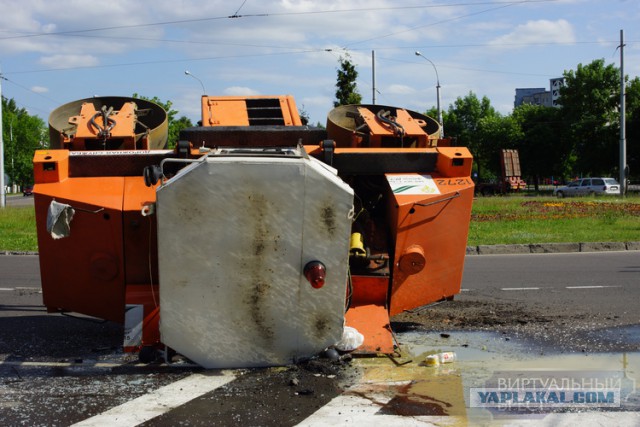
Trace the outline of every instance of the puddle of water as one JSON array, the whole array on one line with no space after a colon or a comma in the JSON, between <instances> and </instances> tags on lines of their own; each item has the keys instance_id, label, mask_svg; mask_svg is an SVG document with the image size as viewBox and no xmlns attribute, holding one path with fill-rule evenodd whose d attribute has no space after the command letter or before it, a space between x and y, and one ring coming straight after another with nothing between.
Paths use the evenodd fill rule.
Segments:
<instances>
[{"instance_id":1,"label":"puddle of water","mask_svg":"<svg viewBox=\"0 0 640 427\"><path fill-rule=\"evenodd\" d=\"M407 352L413 358L419 359L423 356L440 352L455 351L458 361L488 361L507 358L527 358L532 357L531 350L527 343L512 338L504 334L488 332L456 332L446 333L444 338L440 333L430 333L408 332L397 335L397 339L403 352Z\"/></svg>"},{"instance_id":2,"label":"puddle of water","mask_svg":"<svg viewBox=\"0 0 640 427\"><path fill-rule=\"evenodd\" d=\"M616 410L640 410L640 395L635 390L635 383L640 374L640 352L624 353L589 353L543 354L530 343L497 333L483 332L452 332L446 337L433 333L406 332L396 335L403 355L394 362L388 358L358 359L358 363L364 368L364 381L351 392L370 399L381 408L379 413L411 416L426 415L448 416L450 420L484 423L502 417L523 419L529 417L540 418L553 411ZM585 386L601 384L619 386L619 395L611 408L600 406L562 408L538 407L534 414L507 412L496 413L495 408L477 407L471 401L471 394L502 381L513 386L520 386L518 378L534 378L546 386L568 384L586 380ZM455 351L457 358L453 363L428 366L424 363L427 355L447 351Z\"/></svg>"}]
</instances>

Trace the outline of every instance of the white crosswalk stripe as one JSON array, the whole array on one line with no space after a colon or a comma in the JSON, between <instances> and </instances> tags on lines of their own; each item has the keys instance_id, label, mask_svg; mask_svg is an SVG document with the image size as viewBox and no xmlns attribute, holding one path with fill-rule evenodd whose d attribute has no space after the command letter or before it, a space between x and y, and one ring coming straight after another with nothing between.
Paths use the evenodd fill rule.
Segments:
<instances>
[{"instance_id":1,"label":"white crosswalk stripe","mask_svg":"<svg viewBox=\"0 0 640 427\"><path fill-rule=\"evenodd\" d=\"M100 427L109 425L126 426L135 426L163 414L200 396L233 381L236 377L232 371L209 371L204 373L197 373L147 394L95 416L75 424L78 427Z\"/></svg>"}]
</instances>

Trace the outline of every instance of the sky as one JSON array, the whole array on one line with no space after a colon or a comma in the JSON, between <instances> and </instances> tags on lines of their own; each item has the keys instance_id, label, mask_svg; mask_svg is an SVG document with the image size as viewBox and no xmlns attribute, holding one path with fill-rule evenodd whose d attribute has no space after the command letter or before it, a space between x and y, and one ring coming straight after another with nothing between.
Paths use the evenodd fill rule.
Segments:
<instances>
[{"instance_id":1,"label":"sky","mask_svg":"<svg viewBox=\"0 0 640 427\"><path fill-rule=\"evenodd\" d=\"M339 0L207 0L111 0L99 3L79 0L0 0L0 67L2 95L46 121L52 110L65 103L94 96L131 96L135 94L171 102L178 115L200 120L200 95L293 95L300 110L307 112L312 123L324 123L335 99L335 85L340 56L348 55L359 71L357 84L364 103L375 103L423 112L436 105L436 82L440 81L443 110L471 92L486 97L502 115L512 112L516 88L549 88L549 80L600 58L620 68L620 30L624 30L624 71L632 78L640 75L640 0L631 0ZM414 54L417 50L429 60Z\"/></svg>"}]
</instances>

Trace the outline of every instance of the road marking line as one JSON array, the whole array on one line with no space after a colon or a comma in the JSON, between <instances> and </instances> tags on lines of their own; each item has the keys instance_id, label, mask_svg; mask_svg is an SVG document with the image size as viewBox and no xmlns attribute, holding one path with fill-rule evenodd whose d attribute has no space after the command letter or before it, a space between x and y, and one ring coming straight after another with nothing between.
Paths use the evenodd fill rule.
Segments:
<instances>
[{"instance_id":1,"label":"road marking line","mask_svg":"<svg viewBox=\"0 0 640 427\"><path fill-rule=\"evenodd\" d=\"M0 288L0 291L14 291L14 288Z\"/></svg>"},{"instance_id":2,"label":"road marking line","mask_svg":"<svg viewBox=\"0 0 640 427\"><path fill-rule=\"evenodd\" d=\"M16 361L0 361L0 366L30 367L42 368L43 367L80 367L103 368L112 368L114 367L125 366L121 363L100 362L94 363L83 363L61 362L43 362L45 361L38 362Z\"/></svg>"},{"instance_id":3,"label":"road marking line","mask_svg":"<svg viewBox=\"0 0 640 427\"><path fill-rule=\"evenodd\" d=\"M184 368L192 369L200 367L198 365L190 363L186 363L159 365L152 365L141 363L132 364L119 362L97 362L85 360L79 363L73 362L64 362L28 361L0 361L0 367L5 366L9 366L31 368L66 367L71 368L108 368L110 369L116 367L139 368L148 368L151 366L154 368L161 368L166 367L167 369Z\"/></svg>"},{"instance_id":4,"label":"road marking line","mask_svg":"<svg viewBox=\"0 0 640 427\"><path fill-rule=\"evenodd\" d=\"M512 291L529 290L539 290L542 288L536 287L522 287L518 288L501 288L502 291Z\"/></svg>"},{"instance_id":5,"label":"road marking line","mask_svg":"<svg viewBox=\"0 0 640 427\"><path fill-rule=\"evenodd\" d=\"M237 376L230 371L210 371L203 373L197 373L130 401L73 425L80 427L101 427L106 425L135 426L163 414L184 404L198 397L214 390L234 380Z\"/></svg>"},{"instance_id":6,"label":"road marking line","mask_svg":"<svg viewBox=\"0 0 640 427\"><path fill-rule=\"evenodd\" d=\"M604 285L595 285L593 286L568 286L564 288L569 289L592 289L611 288L619 288L623 286L610 285L612 286Z\"/></svg>"}]
</instances>

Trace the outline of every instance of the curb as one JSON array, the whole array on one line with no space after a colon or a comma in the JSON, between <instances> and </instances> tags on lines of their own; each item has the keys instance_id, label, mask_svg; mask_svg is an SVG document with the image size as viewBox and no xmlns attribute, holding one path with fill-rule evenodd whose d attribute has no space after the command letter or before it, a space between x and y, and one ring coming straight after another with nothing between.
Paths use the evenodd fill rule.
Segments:
<instances>
[{"instance_id":1,"label":"curb","mask_svg":"<svg viewBox=\"0 0 640 427\"><path fill-rule=\"evenodd\" d=\"M35 255L35 256L39 255L38 252L22 251L0 251L0 256L13 255Z\"/></svg>"},{"instance_id":2,"label":"curb","mask_svg":"<svg viewBox=\"0 0 640 427\"><path fill-rule=\"evenodd\" d=\"M552 243L530 244L510 244L488 245L466 246L466 255L497 255L520 254L561 253L590 252L617 251L640 251L640 241L632 242L595 242L573 243ZM39 255L38 252L20 251L0 251L0 256L5 255Z\"/></svg>"},{"instance_id":3,"label":"curb","mask_svg":"<svg viewBox=\"0 0 640 427\"><path fill-rule=\"evenodd\" d=\"M615 251L640 251L640 242L595 242L573 243L553 243L531 244L513 244L468 246L466 250L466 255L496 255L519 254L561 253L590 252Z\"/></svg>"}]
</instances>

